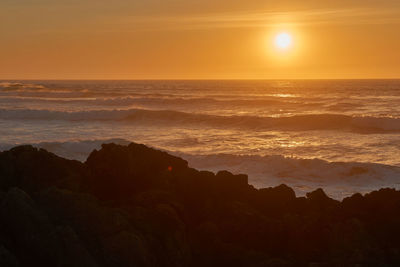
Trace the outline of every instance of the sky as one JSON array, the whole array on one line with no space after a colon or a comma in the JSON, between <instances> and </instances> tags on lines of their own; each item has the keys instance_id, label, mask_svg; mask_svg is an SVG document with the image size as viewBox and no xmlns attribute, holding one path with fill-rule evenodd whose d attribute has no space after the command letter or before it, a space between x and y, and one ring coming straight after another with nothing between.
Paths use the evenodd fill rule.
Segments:
<instances>
[{"instance_id":1,"label":"sky","mask_svg":"<svg viewBox=\"0 0 400 267\"><path fill-rule=\"evenodd\" d=\"M339 0L333 1L301 0L142 0L0 0L0 79L353 79L400 78L400 0ZM274 46L274 37L281 32L289 33L293 40L290 48L283 51Z\"/></svg>"}]
</instances>

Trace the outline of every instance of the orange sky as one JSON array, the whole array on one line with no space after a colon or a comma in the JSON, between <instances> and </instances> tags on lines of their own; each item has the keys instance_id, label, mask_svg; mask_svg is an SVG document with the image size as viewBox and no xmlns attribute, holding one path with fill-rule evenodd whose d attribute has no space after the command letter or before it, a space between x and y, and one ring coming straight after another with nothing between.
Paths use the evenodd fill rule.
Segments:
<instances>
[{"instance_id":1,"label":"orange sky","mask_svg":"<svg viewBox=\"0 0 400 267\"><path fill-rule=\"evenodd\" d=\"M392 0L338 0L328 5L322 1L273 0L269 1L253 0L242 1L236 0L148 0L134 1L116 0L112 1L100 0L0 0L0 79L254 79L385 78L400 78L400 2ZM277 51L273 44L274 35L282 31L292 34L294 42L292 48L284 53Z\"/></svg>"}]
</instances>

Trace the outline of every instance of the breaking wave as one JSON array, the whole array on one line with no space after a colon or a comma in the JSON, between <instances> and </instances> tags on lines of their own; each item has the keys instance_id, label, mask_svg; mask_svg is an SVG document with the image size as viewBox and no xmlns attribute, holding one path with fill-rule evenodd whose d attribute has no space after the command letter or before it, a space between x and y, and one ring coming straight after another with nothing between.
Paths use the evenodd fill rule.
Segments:
<instances>
[{"instance_id":1,"label":"breaking wave","mask_svg":"<svg viewBox=\"0 0 400 267\"><path fill-rule=\"evenodd\" d=\"M258 106L260 107L273 106L297 107L312 106L318 106L322 107L324 105L323 100L316 98L303 98L289 99L273 96L264 96L257 99L245 99L247 98L236 99L228 97L223 98L202 96L197 97L181 96L168 96L170 95L155 96L151 94L144 95L144 94L133 96L111 97L98 96L94 95L78 93L72 93L69 95L60 95L60 93L65 92L60 90L44 96L30 95L19 96L12 95L0 96L0 101L11 101L17 103L41 103L45 104L58 103L62 103L66 104L71 103L110 106L130 106L134 105L145 106L174 106L178 107L182 105L187 106L214 106L219 107L223 106L232 107L244 107L242 108ZM354 108L355 104L351 107Z\"/></svg>"},{"instance_id":2,"label":"breaking wave","mask_svg":"<svg viewBox=\"0 0 400 267\"><path fill-rule=\"evenodd\" d=\"M400 132L400 118L384 117L362 117L333 114L320 114L298 115L286 117L233 116L223 116L194 113L189 113L170 110L149 110L139 109L117 110L101 110L70 112L43 110L19 109L0 109L0 119L7 120L55 120L78 121L92 121L136 123L149 123L153 124L157 123L174 126L191 125L207 126L221 128L243 128L249 130L291 130L298 131L321 130L346 131L360 133L396 133Z\"/></svg>"},{"instance_id":3,"label":"breaking wave","mask_svg":"<svg viewBox=\"0 0 400 267\"><path fill-rule=\"evenodd\" d=\"M180 153L173 153L187 160L191 167L202 170L209 170L213 171L226 170L230 171L236 174L241 173L249 174L249 183L259 188L274 186L284 183L294 188L297 194L301 196L308 192L322 187L332 198L341 199L356 193L366 193L381 188L387 187L400 189L400 167L372 163L350 162L330 162L319 159L306 159L285 157L281 155L269 155L265 156L249 155L216 154L204 155L195 155Z\"/></svg>"}]
</instances>

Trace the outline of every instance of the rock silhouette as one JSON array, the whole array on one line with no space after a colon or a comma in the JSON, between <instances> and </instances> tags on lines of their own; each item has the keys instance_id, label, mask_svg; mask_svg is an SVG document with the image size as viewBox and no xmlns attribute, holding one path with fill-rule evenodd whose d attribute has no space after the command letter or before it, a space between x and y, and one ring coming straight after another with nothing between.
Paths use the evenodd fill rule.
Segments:
<instances>
[{"instance_id":1,"label":"rock silhouette","mask_svg":"<svg viewBox=\"0 0 400 267\"><path fill-rule=\"evenodd\" d=\"M64 159L44 150L39 150L31 146L22 146L0 153L0 266L400 266L400 192L393 189L383 189L363 195L356 194L340 202L329 198L320 188L302 197L297 197L292 189L284 184L271 188L256 189L248 183L247 175L234 175L226 171L214 173L192 169L185 160L145 146L133 143L127 146L106 144L98 151L93 151L85 163Z\"/></svg>"}]
</instances>

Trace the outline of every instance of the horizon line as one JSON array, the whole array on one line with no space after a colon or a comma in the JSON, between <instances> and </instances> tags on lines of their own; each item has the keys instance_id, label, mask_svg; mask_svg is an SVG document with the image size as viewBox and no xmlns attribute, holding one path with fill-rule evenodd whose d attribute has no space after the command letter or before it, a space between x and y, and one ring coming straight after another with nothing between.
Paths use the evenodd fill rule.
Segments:
<instances>
[{"instance_id":1,"label":"horizon line","mask_svg":"<svg viewBox=\"0 0 400 267\"><path fill-rule=\"evenodd\" d=\"M339 80L337 81L344 80L400 80L400 77L395 77L391 78L142 78L134 79L136 78L130 79L90 79L92 78L86 79L84 78L80 79L58 78L60 79L49 78L51 79L45 78L37 78L33 79L19 78L14 78L8 79L0 78L0 81L61 81L266 81L289 80L297 81L308 80Z\"/></svg>"}]
</instances>

